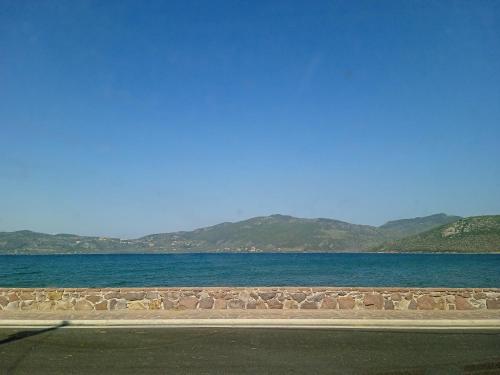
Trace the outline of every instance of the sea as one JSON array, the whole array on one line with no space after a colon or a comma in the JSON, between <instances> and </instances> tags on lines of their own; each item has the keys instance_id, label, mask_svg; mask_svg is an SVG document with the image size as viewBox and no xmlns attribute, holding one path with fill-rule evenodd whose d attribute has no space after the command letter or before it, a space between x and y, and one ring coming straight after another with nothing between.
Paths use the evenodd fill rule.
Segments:
<instances>
[{"instance_id":1,"label":"sea","mask_svg":"<svg viewBox=\"0 0 500 375\"><path fill-rule=\"evenodd\" d=\"M218 286L343 286L426 287L469 287L479 288L500 287L500 254L393 254L359 253L196 253L192 254L124 254L102 255L0 255L0 287L145 287Z\"/></svg>"}]
</instances>

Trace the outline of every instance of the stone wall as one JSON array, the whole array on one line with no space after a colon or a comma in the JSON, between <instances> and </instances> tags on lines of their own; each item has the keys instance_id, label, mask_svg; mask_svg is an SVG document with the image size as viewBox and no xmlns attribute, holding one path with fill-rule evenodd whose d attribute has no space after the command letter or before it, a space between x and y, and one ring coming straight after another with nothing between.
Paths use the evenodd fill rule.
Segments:
<instances>
[{"instance_id":1,"label":"stone wall","mask_svg":"<svg viewBox=\"0 0 500 375\"><path fill-rule=\"evenodd\" d=\"M143 310L147 309L154 310L162 309L171 310L200 309L343 309L408 310L455 310L500 309L500 289L440 289L420 288L416 289L396 288L281 287L249 287L241 288L215 287L213 288L126 288L84 289L66 288L62 289L42 288L35 289L15 288L0 288L0 310L36 310L40 311L61 310Z\"/></svg>"}]
</instances>

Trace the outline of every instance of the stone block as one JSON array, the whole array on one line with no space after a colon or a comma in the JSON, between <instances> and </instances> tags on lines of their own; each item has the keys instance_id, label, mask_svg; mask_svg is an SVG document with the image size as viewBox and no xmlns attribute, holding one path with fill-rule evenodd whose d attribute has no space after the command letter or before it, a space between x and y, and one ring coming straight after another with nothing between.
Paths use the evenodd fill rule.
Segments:
<instances>
[{"instance_id":1,"label":"stone block","mask_svg":"<svg viewBox=\"0 0 500 375\"><path fill-rule=\"evenodd\" d=\"M202 298L201 298L199 302L199 308L202 309L212 309L212 308L214 304L214 299L211 297L207 297L209 296Z\"/></svg>"},{"instance_id":2,"label":"stone block","mask_svg":"<svg viewBox=\"0 0 500 375\"><path fill-rule=\"evenodd\" d=\"M299 293L292 293L291 296L292 299L299 303L305 300L306 298L306 294L302 292L297 292Z\"/></svg>"},{"instance_id":3,"label":"stone block","mask_svg":"<svg viewBox=\"0 0 500 375\"><path fill-rule=\"evenodd\" d=\"M227 305L229 309L244 309L245 307L245 303L243 300L239 299L233 299L228 301Z\"/></svg>"},{"instance_id":4,"label":"stone block","mask_svg":"<svg viewBox=\"0 0 500 375\"><path fill-rule=\"evenodd\" d=\"M127 302L127 309L132 310L146 310L147 308L147 306L141 301L131 301Z\"/></svg>"},{"instance_id":5,"label":"stone block","mask_svg":"<svg viewBox=\"0 0 500 375\"><path fill-rule=\"evenodd\" d=\"M102 300L102 296L100 295L95 294L93 295L89 295L85 297L86 299L87 300L94 304Z\"/></svg>"},{"instance_id":6,"label":"stone block","mask_svg":"<svg viewBox=\"0 0 500 375\"><path fill-rule=\"evenodd\" d=\"M369 294L364 294L363 303L365 308L368 309L376 309L378 310L382 309L383 303L384 305L384 300L383 296L379 293L371 293Z\"/></svg>"},{"instance_id":7,"label":"stone block","mask_svg":"<svg viewBox=\"0 0 500 375\"><path fill-rule=\"evenodd\" d=\"M336 309L337 307L337 298L328 296L324 298L322 303L321 305L321 309Z\"/></svg>"},{"instance_id":8,"label":"stone block","mask_svg":"<svg viewBox=\"0 0 500 375\"><path fill-rule=\"evenodd\" d=\"M113 299L109 301L109 309L112 310L122 310L127 308L127 301L124 299Z\"/></svg>"},{"instance_id":9,"label":"stone block","mask_svg":"<svg viewBox=\"0 0 500 375\"><path fill-rule=\"evenodd\" d=\"M0 306L3 307L7 306L7 305L9 302L8 298L7 298L4 296L0 296Z\"/></svg>"},{"instance_id":10,"label":"stone block","mask_svg":"<svg viewBox=\"0 0 500 375\"><path fill-rule=\"evenodd\" d=\"M283 307L283 303L274 298L266 301L267 305L269 309L282 309Z\"/></svg>"},{"instance_id":11,"label":"stone block","mask_svg":"<svg viewBox=\"0 0 500 375\"><path fill-rule=\"evenodd\" d=\"M384 303L384 310L393 310L395 309L394 304L394 302L390 300L385 300Z\"/></svg>"},{"instance_id":12,"label":"stone block","mask_svg":"<svg viewBox=\"0 0 500 375\"><path fill-rule=\"evenodd\" d=\"M432 297L427 295L423 295L417 299L417 309L422 310L431 310L435 309L437 305Z\"/></svg>"},{"instance_id":13,"label":"stone block","mask_svg":"<svg viewBox=\"0 0 500 375\"><path fill-rule=\"evenodd\" d=\"M286 309L298 309L299 307L298 303L294 300L285 300L283 304L283 308Z\"/></svg>"},{"instance_id":14,"label":"stone block","mask_svg":"<svg viewBox=\"0 0 500 375\"><path fill-rule=\"evenodd\" d=\"M37 310L42 311L49 311L53 309L54 303L55 302L49 301L45 301L41 302L38 302L37 305Z\"/></svg>"},{"instance_id":15,"label":"stone block","mask_svg":"<svg viewBox=\"0 0 500 375\"><path fill-rule=\"evenodd\" d=\"M187 309L189 310L196 309L196 308L198 301L196 297L194 296L188 296L186 297L181 297L178 302L177 307L178 309L183 310Z\"/></svg>"},{"instance_id":16,"label":"stone block","mask_svg":"<svg viewBox=\"0 0 500 375\"><path fill-rule=\"evenodd\" d=\"M261 298L265 301L272 299L276 296L277 293L275 292L260 292L259 294L260 298Z\"/></svg>"},{"instance_id":17,"label":"stone block","mask_svg":"<svg viewBox=\"0 0 500 375\"><path fill-rule=\"evenodd\" d=\"M214 309L226 309L227 307L227 300L221 298L219 299L215 299L214 302Z\"/></svg>"},{"instance_id":18,"label":"stone block","mask_svg":"<svg viewBox=\"0 0 500 375\"><path fill-rule=\"evenodd\" d=\"M355 301L353 297L349 296L342 296L338 298L339 309L353 309L355 305Z\"/></svg>"},{"instance_id":19,"label":"stone block","mask_svg":"<svg viewBox=\"0 0 500 375\"><path fill-rule=\"evenodd\" d=\"M500 299L490 299L486 300L486 305L487 309L500 309Z\"/></svg>"},{"instance_id":20,"label":"stone block","mask_svg":"<svg viewBox=\"0 0 500 375\"><path fill-rule=\"evenodd\" d=\"M52 290L47 293L47 298L50 300L56 301L57 300L61 300L63 295L63 292L58 290Z\"/></svg>"},{"instance_id":21,"label":"stone block","mask_svg":"<svg viewBox=\"0 0 500 375\"><path fill-rule=\"evenodd\" d=\"M464 297L459 295L456 295L455 298L455 302L456 310L470 310L474 309L474 308L470 302Z\"/></svg>"},{"instance_id":22,"label":"stone block","mask_svg":"<svg viewBox=\"0 0 500 375\"><path fill-rule=\"evenodd\" d=\"M308 301L306 300L300 305L300 309L318 309L318 304L316 302L312 301Z\"/></svg>"},{"instance_id":23,"label":"stone block","mask_svg":"<svg viewBox=\"0 0 500 375\"><path fill-rule=\"evenodd\" d=\"M108 308L108 303L107 301L103 301L96 304L95 305L95 309L101 311L106 310L107 312Z\"/></svg>"},{"instance_id":24,"label":"stone block","mask_svg":"<svg viewBox=\"0 0 500 375\"><path fill-rule=\"evenodd\" d=\"M128 301L136 301L144 299L146 293L144 292L126 292L122 294L122 298Z\"/></svg>"},{"instance_id":25,"label":"stone block","mask_svg":"<svg viewBox=\"0 0 500 375\"><path fill-rule=\"evenodd\" d=\"M171 300L167 299L163 299L163 309L167 310L171 310L175 308L175 303Z\"/></svg>"},{"instance_id":26,"label":"stone block","mask_svg":"<svg viewBox=\"0 0 500 375\"><path fill-rule=\"evenodd\" d=\"M77 301L74 307L75 310L80 311L85 311L92 310L94 309L92 304L88 301L84 299L81 299Z\"/></svg>"},{"instance_id":27,"label":"stone block","mask_svg":"<svg viewBox=\"0 0 500 375\"><path fill-rule=\"evenodd\" d=\"M147 291L145 297L146 299L150 299L151 300L160 298L159 293L158 291Z\"/></svg>"}]
</instances>

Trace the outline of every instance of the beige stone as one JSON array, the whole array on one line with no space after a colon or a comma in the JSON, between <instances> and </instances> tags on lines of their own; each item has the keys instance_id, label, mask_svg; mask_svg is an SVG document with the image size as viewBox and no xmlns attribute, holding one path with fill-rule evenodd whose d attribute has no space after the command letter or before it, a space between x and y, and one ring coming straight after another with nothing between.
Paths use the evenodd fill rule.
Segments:
<instances>
[{"instance_id":1,"label":"beige stone","mask_svg":"<svg viewBox=\"0 0 500 375\"><path fill-rule=\"evenodd\" d=\"M132 310L146 310L147 308L143 303L142 301L131 301L127 302L127 309Z\"/></svg>"},{"instance_id":2,"label":"beige stone","mask_svg":"<svg viewBox=\"0 0 500 375\"><path fill-rule=\"evenodd\" d=\"M86 296L86 299L92 303L94 303L94 304L100 301L101 301L102 297L99 295L88 295L90 296Z\"/></svg>"},{"instance_id":3,"label":"beige stone","mask_svg":"<svg viewBox=\"0 0 500 375\"><path fill-rule=\"evenodd\" d=\"M56 290L52 290L47 293L47 296L49 300L61 300L62 298L63 292L61 291Z\"/></svg>"},{"instance_id":4,"label":"beige stone","mask_svg":"<svg viewBox=\"0 0 500 375\"><path fill-rule=\"evenodd\" d=\"M149 301L148 308L151 310L157 310L162 308L161 303L162 305L161 299L152 299Z\"/></svg>"},{"instance_id":5,"label":"beige stone","mask_svg":"<svg viewBox=\"0 0 500 375\"><path fill-rule=\"evenodd\" d=\"M227 307L227 300L223 299L215 299L214 302L214 309L226 309Z\"/></svg>"},{"instance_id":6,"label":"beige stone","mask_svg":"<svg viewBox=\"0 0 500 375\"><path fill-rule=\"evenodd\" d=\"M76 311L85 310L93 310L93 305L88 301L84 299L81 299L77 301L74 307Z\"/></svg>"},{"instance_id":7,"label":"beige stone","mask_svg":"<svg viewBox=\"0 0 500 375\"><path fill-rule=\"evenodd\" d=\"M96 304L95 305L95 309L98 310L102 311L103 310L108 310L108 303L107 301L103 301L101 302L100 302Z\"/></svg>"},{"instance_id":8,"label":"beige stone","mask_svg":"<svg viewBox=\"0 0 500 375\"><path fill-rule=\"evenodd\" d=\"M36 306L38 311L48 311L53 309L54 303L51 301L46 301L42 302L38 302Z\"/></svg>"},{"instance_id":9,"label":"beige stone","mask_svg":"<svg viewBox=\"0 0 500 375\"><path fill-rule=\"evenodd\" d=\"M286 309L298 309L299 307L299 305L297 301L293 300L285 300L283 304L283 308Z\"/></svg>"}]
</instances>

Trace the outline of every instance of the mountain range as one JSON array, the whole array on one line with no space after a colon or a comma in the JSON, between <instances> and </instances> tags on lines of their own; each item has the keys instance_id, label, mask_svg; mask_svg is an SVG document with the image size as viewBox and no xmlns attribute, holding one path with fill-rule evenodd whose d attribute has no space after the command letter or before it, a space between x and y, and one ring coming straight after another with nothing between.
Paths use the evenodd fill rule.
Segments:
<instances>
[{"instance_id":1,"label":"mountain range","mask_svg":"<svg viewBox=\"0 0 500 375\"><path fill-rule=\"evenodd\" d=\"M484 252L500 252L500 216L483 216L463 218L442 213L423 217L390 221L380 226L360 225L327 218L308 219L282 215L263 216L237 222L227 222L212 226L189 231L154 234L135 239L125 239L59 234L53 235L28 231L0 232L0 254L119 253L175 253L198 252L301 252L369 251L396 252L431 251Z\"/></svg>"}]
</instances>

